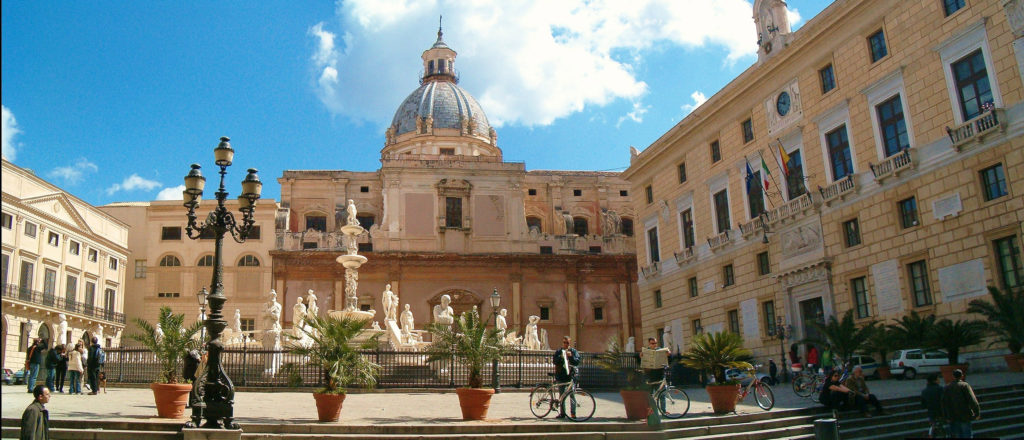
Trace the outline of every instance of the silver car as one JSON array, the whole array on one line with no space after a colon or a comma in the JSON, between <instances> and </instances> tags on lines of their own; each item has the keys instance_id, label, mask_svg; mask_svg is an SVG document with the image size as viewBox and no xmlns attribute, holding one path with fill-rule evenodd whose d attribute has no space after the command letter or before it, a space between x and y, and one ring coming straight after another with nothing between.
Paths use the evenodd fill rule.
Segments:
<instances>
[{"instance_id":1,"label":"silver car","mask_svg":"<svg viewBox=\"0 0 1024 440\"><path fill-rule=\"evenodd\" d=\"M909 349L896 351L890 363L890 370L893 375L907 379L914 379L918 374L937 373L940 371L940 366L949 365L947 352L939 350Z\"/></svg>"}]
</instances>

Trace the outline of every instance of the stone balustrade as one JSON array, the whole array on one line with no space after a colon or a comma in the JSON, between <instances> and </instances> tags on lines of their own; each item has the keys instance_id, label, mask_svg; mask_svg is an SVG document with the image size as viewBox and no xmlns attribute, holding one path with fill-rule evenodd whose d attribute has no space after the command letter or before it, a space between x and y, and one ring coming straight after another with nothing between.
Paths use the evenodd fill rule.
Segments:
<instances>
[{"instance_id":1,"label":"stone balustrade","mask_svg":"<svg viewBox=\"0 0 1024 440\"><path fill-rule=\"evenodd\" d=\"M759 216L749 221L741 224L740 223L739 228L743 237L745 238L763 229L764 225L763 218Z\"/></svg>"},{"instance_id":2,"label":"stone balustrade","mask_svg":"<svg viewBox=\"0 0 1024 440\"><path fill-rule=\"evenodd\" d=\"M893 176L898 176L899 173L905 170L912 169L916 166L916 151L906 148L899 152L889 157L878 164L869 164L876 180L881 183L886 178Z\"/></svg>"},{"instance_id":3,"label":"stone balustrade","mask_svg":"<svg viewBox=\"0 0 1024 440\"><path fill-rule=\"evenodd\" d=\"M693 246L684 248L679 252L673 253L677 264L684 264L689 262L695 259L695 254Z\"/></svg>"},{"instance_id":4,"label":"stone balustrade","mask_svg":"<svg viewBox=\"0 0 1024 440\"><path fill-rule=\"evenodd\" d=\"M822 201L826 204L838 199L841 199L855 191L856 189L855 183L852 175L848 175L824 188L819 187L819 191L822 197Z\"/></svg>"},{"instance_id":5,"label":"stone balustrade","mask_svg":"<svg viewBox=\"0 0 1024 440\"><path fill-rule=\"evenodd\" d=\"M719 249L727 245L730 241L729 230L726 230L718 234L707 239L707 243L712 251Z\"/></svg>"},{"instance_id":6,"label":"stone balustrade","mask_svg":"<svg viewBox=\"0 0 1024 440\"><path fill-rule=\"evenodd\" d=\"M645 279L653 277L657 275L660 271L660 262L654 262L647 266L641 267L641 271Z\"/></svg>"},{"instance_id":7,"label":"stone balustrade","mask_svg":"<svg viewBox=\"0 0 1024 440\"><path fill-rule=\"evenodd\" d=\"M771 226L791 218L795 218L809 210L814 206L811 194L805 193L793 199L786 203L768 211L765 215L767 219L767 224Z\"/></svg>"},{"instance_id":8,"label":"stone balustrade","mask_svg":"<svg viewBox=\"0 0 1024 440\"><path fill-rule=\"evenodd\" d=\"M953 128L946 128L949 137L952 143L952 147L959 151L969 145L971 141L981 142L985 136L994 132L1004 132L1006 128L1006 123L1005 110L1001 108L993 108L978 116Z\"/></svg>"}]
</instances>

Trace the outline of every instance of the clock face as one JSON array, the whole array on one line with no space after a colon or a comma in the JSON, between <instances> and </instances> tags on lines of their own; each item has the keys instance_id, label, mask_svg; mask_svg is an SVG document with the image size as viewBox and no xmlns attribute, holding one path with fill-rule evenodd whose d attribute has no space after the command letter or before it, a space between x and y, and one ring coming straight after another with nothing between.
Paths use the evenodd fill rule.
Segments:
<instances>
[{"instance_id":1,"label":"clock face","mask_svg":"<svg viewBox=\"0 0 1024 440\"><path fill-rule=\"evenodd\" d=\"M784 91L778 95L776 103L777 111L780 116L785 116L789 113L791 103L790 96L787 92Z\"/></svg>"}]
</instances>

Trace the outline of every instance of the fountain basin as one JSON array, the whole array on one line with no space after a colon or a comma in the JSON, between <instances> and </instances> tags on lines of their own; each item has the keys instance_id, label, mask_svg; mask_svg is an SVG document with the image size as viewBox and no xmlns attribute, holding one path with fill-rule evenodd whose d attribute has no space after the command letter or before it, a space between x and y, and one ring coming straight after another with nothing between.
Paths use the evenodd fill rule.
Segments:
<instances>
[{"instance_id":1,"label":"fountain basin","mask_svg":"<svg viewBox=\"0 0 1024 440\"><path fill-rule=\"evenodd\" d=\"M328 314L331 318L338 319L347 318L351 319L366 320L368 325L375 315L375 311L371 310L370 311L352 310L329 310Z\"/></svg>"},{"instance_id":2,"label":"fountain basin","mask_svg":"<svg viewBox=\"0 0 1024 440\"><path fill-rule=\"evenodd\" d=\"M343 265L347 269L357 269L363 264L367 261L367 257L360 255L341 255L336 258L336 261Z\"/></svg>"},{"instance_id":3,"label":"fountain basin","mask_svg":"<svg viewBox=\"0 0 1024 440\"><path fill-rule=\"evenodd\" d=\"M346 235L352 236L356 236L363 233L367 230L357 224L358 225L346 225L340 227L341 232Z\"/></svg>"}]
</instances>

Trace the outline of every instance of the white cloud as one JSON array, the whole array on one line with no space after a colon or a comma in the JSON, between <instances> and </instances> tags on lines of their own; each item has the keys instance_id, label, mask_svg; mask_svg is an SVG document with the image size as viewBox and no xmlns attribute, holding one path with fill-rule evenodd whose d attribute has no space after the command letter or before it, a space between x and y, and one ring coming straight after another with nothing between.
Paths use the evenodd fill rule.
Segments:
<instances>
[{"instance_id":1,"label":"white cloud","mask_svg":"<svg viewBox=\"0 0 1024 440\"><path fill-rule=\"evenodd\" d=\"M685 104L681 106L685 116L703 104L707 99L705 95L700 91L694 91L690 96L693 101L693 104Z\"/></svg>"},{"instance_id":2,"label":"white cloud","mask_svg":"<svg viewBox=\"0 0 1024 440\"><path fill-rule=\"evenodd\" d=\"M0 137L2 137L2 156L13 162L16 158L18 146L14 137L23 132L17 127L17 122L12 112L5 106L0 106L2 115L2 127L0 127Z\"/></svg>"},{"instance_id":3,"label":"white cloud","mask_svg":"<svg viewBox=\"0 0 1024 440\"><path fill-rule=\"evenodd\" d=\"M186 189L184 185L179 185L174 187L168 187L161 190L156 196L156 200L183 200L182 192Z\"/></svg>"},{"instance_id":4,"label":"white cloud","mask_svg":"<svg viewBox=\"0 0 1024 440\"><path fill-rule=\"evenodd\" d=\"M126 178L120 183L115 183L106 190L107 195L112 195L120 191L147 190L151 190L161 186L159 182L143 178L134 173Z\"/></svg>"},{"instance_id":5,"label":"white cloud","mask_svg":"<svg viewBox=\"0 0 1024 440\"><path fill-rule=\"evenodd\" d=\"M336 23L320 23L308 29L316 44L311 60L315 70L313 77L318 95L331 112L386 126L404 97L416 87L416 73L422 69L420 55L433 41L433 27L439 11L444 11L444 40L460 54L455 65L461 73L461 85L479 100L492 124L546 125L589 106L602 106L619 99L637 101L649 88L636 72L648 49L664 44L693 48L712 46L725 48L729 62L755 55L757 47L750 2L743 0L639 0L628 2L609 0L586 0L502 2L464 2L449 0L414 2L410 0L349 0L338 5ZM340 41L326 28L346 29ZM625 117L636 120L642 117L641 106Z\"/></svg>"},{"instance_id":6,"label":"white cloud","mask_svg":"<svg viewBox=\"0 0 1024 440\"><path fill-rule=\"evenodd\" d=\"M86 173L98 172L98 166L85 158L79 158L74 164L55 168L48 173L49 178L60 179L67 184L75 185L74 184L80 183Z\"/></svg>"},{"instance_id":7,"label":"white cloud","mask_svg":"<svg viewBox=\"0 0 1024 440\"><path fill-rule=\"evenodd\" d=\"M643 115L647 113L650 107L651 106L643 106L641 101L635 101L632 105L632 110L621 117L617 120L616 128L619 128L623 122L628 119L640 124L643 120Z\"/></svg>"}]
</instances>

